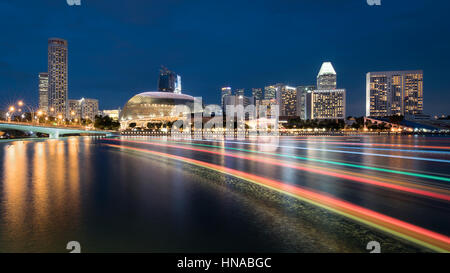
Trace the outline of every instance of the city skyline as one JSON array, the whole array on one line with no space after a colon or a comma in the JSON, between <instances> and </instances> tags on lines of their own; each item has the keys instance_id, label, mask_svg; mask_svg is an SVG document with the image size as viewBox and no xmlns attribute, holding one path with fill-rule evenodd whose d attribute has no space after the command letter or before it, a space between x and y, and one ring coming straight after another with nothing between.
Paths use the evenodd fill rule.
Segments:
<instances>
[{"instance_id":1,"label":"city skyline","mask_svg":"<svg viewBox=\"0 0 450 273\"><path fill-rule=\"evenodd\" d=\"M120 108L131 95L144 90L156 90L158 66L165 65L183 77L183 89L193 96L202 96L206 104L220 104L220 87L227 86L249 90L279 83L294 86L314 85L318 68L325 61L331 61L339 73L339 85L347 89L348 115L361 116L365 114L365 74L372 71L423 70L425 75L424 98L424 114L447 114L447 106L441 102L450 99L444 76L449 68L443 65L443 60L448 59L448 54L441 45L445 44L446 37L432 44L433 50L424 51L423 40L415 40L406 47L400 45L411 40L416 31L410 24L418 26L423 30L441 31L449 28L449 23L440 20L431 4L418 1L408 1L409 5L398 11L404 15L420 11L433 22L422 22L408 17L403 20L416 20L408 23L392 19L390 9L400 7L401 3L385 3L379 7L371 7L361 1L350 1L339 6L328 1L333 9L312 3L287 3L283 6L275 5L275 17L292 13L302 15L308 11L321 9L330 16L324 19L326 23L341 14L359 14L352 19L368 24L344 31L341 27L348 26L348 20L338 24L334 29L340 37L357 43L345 43L348 48L327 42L330 38L325 37L319 46L300 45L285 47L259 44L251 53L248 44L236 44L231 48L217 45L215 35L207 35L216 49L194 42L198 34L213 29L227 31L229 42L244 39L241 31L237 31L236 25L225 26L219 22L223 16L218 9L220 5L245 19L245 29L257 31L254 38L258 41L264 37L258 34L262 26L249 23L249 19L267 15L273 5L263 1L250 13L250 8L247 4L235 9L227 4L208 4L215 19L210 26L204 25L204 17L187 26L194 36L189 38L191 42L163 48L162 38L168 35L184 41L189 30L182 30L178 20L162 29L167 33L161 33L153 28L153 21L142 15L150 10L147 4L135 3L135 9L125 10L126 15L134 14L134 19L125 19L118 14L121 4L115 1L109 1L110 11L100 11L100 3L87 3L74 9L68 6L63 1L42 12L42 18L54 15L64 23L56 27L48 20L42 20L36 32L28 38L26 43L9 29L4 32L9 41L1 47L5 54L1 57L0 94L12 94L38 106L36 95L38 85L36 75L46 67L46 59L41 53L48 37L60 37L70 42L69 87L71 97L82 97L87 93L100 99L104 109ZM159 24L178 13L186 17L196 13L191 9L182 14L181 7L187 7L185 2L169 11L166 4L161 4L150 14L155 15L154 24ZM380 40L392 41L396 33L402 33L402 40L397 44L384 45L377 41L374 46L369 46L371 37L368 31L375 25L370 20L379 15L390 23L380 22ZM25 11L25 27L38 19L33 16L26 16L30 5L39 8L36 3L1 3L2 12ZM287 37L291 41L299 41L307 37L314 37L314 32L319 26L310 25ZM91 21L90 17L97 12L100 17L108 19L109 24L86 30ZM288 30L298 29L304 20L299 17L298 22L289 20ZM17 30L25 28L5 14L1 20L10 19L9 24ZM117 35L103 34L102 30L111 27L117 28ZM138 35L143 27L150 26L149 35ZM383 28L395 22L396 29L387 31ZM269 29L267 35L271 36L270 28L275 26L275 22L267 22ZM124 28L137 29L129 33L122 33ZM16 46L8 46L11 41L17 42ZM210 57L215 51L225 52ZM89 38L94 43L86 43L84 39ZM376 52L384 52L387 56L382 56ZM429 34L423 31L424 39ZM345 32L352 32L352 38ZM331 34L331 30L322 30ZM9 101L0 101L5 105Z\"/></svg>"}]
</instances>

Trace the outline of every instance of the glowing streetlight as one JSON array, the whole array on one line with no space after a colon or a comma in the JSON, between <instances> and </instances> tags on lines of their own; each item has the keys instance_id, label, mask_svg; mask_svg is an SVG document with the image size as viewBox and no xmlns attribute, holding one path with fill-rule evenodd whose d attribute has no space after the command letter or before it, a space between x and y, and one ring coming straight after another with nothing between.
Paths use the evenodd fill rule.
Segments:
<instances>
[{"instance_id":1,"label":"glowing streetlight","mask_svg":"<svg viewBox=\"0 0 450 273\"><path fill-rule=\"evenodd\" d=\"M9 109L10 112L14 112L15 111L15 107L14 106L10 106Z\"/></svg>"},{"instance_id":2,"label":"glowing streetlight","mask_svg":"<svg viewBox=\"0 0 450 273\"><path fill-rule=\"evenodd\" d=\"M20 100L20 102L19 100L17 104L20 106L24 106L22 105L24 104L22 100Z\"/></svg>"}]
</instances>

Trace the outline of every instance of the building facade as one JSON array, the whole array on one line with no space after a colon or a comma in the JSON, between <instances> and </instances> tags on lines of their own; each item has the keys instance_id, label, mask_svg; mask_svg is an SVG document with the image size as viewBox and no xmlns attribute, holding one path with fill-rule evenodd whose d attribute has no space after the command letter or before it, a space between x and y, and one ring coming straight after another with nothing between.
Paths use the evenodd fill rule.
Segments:
<instances>
[{"instance_id":1,"label":"building facade","mask_svg":"<svg viewBox=\"0 0 450 273\"><path fill-rule=\"evenodd\" d=\"M313 85L308 85L310 86L298 86L297 89L297 116L298 116L302 119L306 120L307 119L310 119L310 113L308 118L307 111L307 95L309 91L310 93L317 88Z\"/></svg>"},{"instance_id":2,"label":"building facade","mask_svg":"<svg viewBox=\"0 0 450 273\"><path fill-rule=\"evenodd\" d=\"M181 77L174 72L169 70L165 67L162 67L160 71L159 77L158 80L158 91L163 92L169 92L181 94Z\"/></svg>"},{"instance_id":3,"label":"building facade","mask_svg":"<svg viewBox=\"0 0 450 273\"><path fill-rule=\"evenodd\" d=\"M331 63L332 62L324 62L322 65L317 77L317 89L320 90L331 90L336 89L337 85L337 75Z\"/></svg>"},{"instance_id":4,"label":"building facade","mask_svg":"<svg viewBox=\"0 0 450 273\"><path fill-rule=\"evenodd\" d=\"M66 40L55 38L50 38L48 41L48 103L49 115L54 116L62 115L63 117L67 117L68 84L68 44Z\"/></svg>"},{"instance_id":5,"label":"building facade","mask_svg":"<svg viewBox=\"0 0 450 273\"><path fill-rule=\"evenodd\" d=\"M45 113L48 113L49 107L48 108L49 102L48 96L49 86L49 77L48 73L39 73L39 109Z\"/></svg>"},{"instance_id":6,"label":"building facade","mask_svg":"<svg viewBox=\"0 0 450 273\"><path fill-rule=\"evenodd\" d=\"M245 89L237 89L236 88L235 93L234 95L239 96L245 96Z\"/></svg>"},{"instance_id":7,"label":"building facade","mask_svg":"<svg viewBox=\"0 0 450 273\"><path fill-rule=\"evenodd\" d=\"M255 99L256 100L262 100L263 98L263 92L262 88L252 88L252 95Z\"/></svg>"},{"instance_id":8,"label":"building facade","mask_svg":"<svg viewBox=\"0 0 450 273\"><path fill-rule=\"evenodd\" d=\"M423 70L416 70L414 71L397 71L369 72L366 76L366 116L381 117L396 115L415 115L423 113Z\"/></svg>"},{"instance_id":9,"label":"building facade","mask_svg":"<svg viewBox=\"0 0 450 273\"><path fill-rule=\"evenodd\" d=\"M95 116L98 115L99 111L99 104L97 99L81 98L83 99L77 100L68 100L68 110L67 117L68 119L73 121L77 119L79 120L83 119L86 120L95 121Z\"/></svg>"},{"instance_id":10,"label":"building facade","mask_svg":"<svg viewBox=\"0 0 450 273\"><path fill-rule=\"evenodd\" d=\"M232 94L232 88L230 87L222 87L221 90L221 105L223 113L225 113L225 99L227 96L231 96Z\"/></svg>"},{"instance_id":11,"label":"building facade","mask_svg":"<svg viewBox=\"0 0 450 273\"><path fill-rule=\"evenodd\" d=\"M277 91L277 100L279 107L280 112L280 116L288 116L292 117L297 116L297 88L285 85L280 87Z\"/></svg>"},{"instance_id":12,"label":"building facade","mask_svg":"<svg viewBox=\"0 0 450 273\"><path fill-rule=\"evenodd\" d=\"M270 86L266 86L264 89L264 99L267 100L276 99L276 94L279 87L278 85L272 85Z\"/></svg>"},{"instance_id":13,"label":"building facade","mask_svg":"<svg viewBox=\"0 0 450 273\"><path fill-rule=\"evenodd\" d=\"M311 93L311 119L345 119L346 115L346 89L335 89L333 90L316 90Z\"/></svg>"},{"instance_id":14,"label":"building facade","mask_svg":"<svg viewBox=\"0 0 450 273\"><path fill-rule=\"evenodd\" d=\"M118 109L107 110L103 110L99 113L103 116L107 116L111 118L113 120L119 120L120 112L121 114L121 110L120 108Z\"/></svg>"}]
</instances>

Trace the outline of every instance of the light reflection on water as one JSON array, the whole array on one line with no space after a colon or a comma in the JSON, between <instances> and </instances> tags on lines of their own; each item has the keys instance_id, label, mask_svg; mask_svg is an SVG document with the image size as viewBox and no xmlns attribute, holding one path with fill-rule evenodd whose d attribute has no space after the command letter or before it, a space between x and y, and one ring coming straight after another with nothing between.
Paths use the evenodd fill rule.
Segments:
<instances>
[{"instance_id":1,"label":"light reflection on water","mask_svg":"<svg viewBox=\"0 0 450 273\"><path fill-rule=\"evenodd\" d=\"M73 137L65 139L38 141L17 141L0 144L0 252L33 252L40 251L65 252L65 245L68 241L79 240L84 248L91 251L317 251L359 251L354 242L344 245L341 238L329 231L330 227L312 229L308 219L298 217L290 212L292 204L285 200L277 203L265 202L270 194L252 197L236 192L236 188L245 187L245 183L239 182L238 186L224 182L224 176L213 172L194 170L180 162L171 162L116 150L101 145L97 139L86 137ZM300 174L292 170L284 170L271 166L263 166L248 162L237 161L223 155L216 155L212 160L215 164L246 168L250 172L272 173L280 179L292 182L302 178L302 184L313 185L318 183L316 175ZM321 187L337 193L346 190L324 183ZM322 157L324 152L306 150L304 155L311 157ZM279 149L281 153L292 154L292 150ZM323 218L319 223L328 223L329 218ZM185 155L187 151L175 151L176 154ZM224 146L225 142L219 142L214 145ZM240 148L249 148L244 145L235 145ZM364 158L369 164L376 163ZM309 210L298 213L309 214ZM214 184L213 179L222 182ZM318 237L312 240L309 235ZM206 155L199 155L204 160Z\"/></svg>"}]
</instances>

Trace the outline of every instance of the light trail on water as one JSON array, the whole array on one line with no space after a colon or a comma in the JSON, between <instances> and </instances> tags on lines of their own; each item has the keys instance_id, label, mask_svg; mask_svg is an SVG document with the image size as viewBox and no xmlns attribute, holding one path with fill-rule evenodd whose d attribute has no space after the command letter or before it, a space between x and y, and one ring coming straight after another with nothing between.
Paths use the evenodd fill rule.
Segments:
<instances>
[{"instance_id":1,"label":"light trail on water","mask_svg":"<svg viewBox=\"0 0 450 273\"><path fill-rule=\"evenodd\" d=\"M126 151L134 151L171 159L201 167L217 172L236 177L292 197L311 204L336 213L367 225L381 230L390 234L407 240L438 252L450 252L450 238L444 235L397 219L359 206L327 195L302 188L297 186L291 185L275 180L262 177L252 174L218 165L197 160L180 156L144 149L129 146L110 144L104 144L104 145Z\"/></svg>"},{"instance_id":2,"label":"light trail on water","mask_svg":"<svg viewBox=\"0 0 450 273\"><path fill-rule=\"evenodd\" d=\"M261 154L280 157L293 159L320 163L340 166L356 168L396 174L422 178L436 180L441 181L450 182L450 178L447 177L409 172L377 167L368 166L342 162L327 160L305 157L276 153L267 152L245 149L241 148L227 147L215 145L187 142L164 140L159 141L160 142L169 142L173 143L186 145L208 147L221 149L241 151L251 153ZM209 142L215 142L208 140L202 140ZM113 138L108 140L114 140ZM200 139L195 141L201 141ZM154 140L148 140L151 141L156 141Z\"/></svg>"},{"instance_id":3,"label":"light trail on water","mask_svg":"<svg viewBox=\"0 0 450 273\"><path fill-rule=\"evenodd\" d=\"M421 190L409 187L402 186L397 183L393 184L382 182L372 178L372 179L362 177L358 177L357 173L348 174L336 172L335 170L323 168L318 168L302 166L273 160L273 159L265 157L259 157L255 158L234 154L228 153L224 151L218 152L209 150L194 148L183 146L152 142L136 141L130 140L108 139L111 141L115 141L140 144L149 145L194 151L241 159L289 168L296 169L302 171L338 178L360 183L367 184L379 187L405 192L428 197L448 201L450 201L450 195L437 193L429 191Z\"/></svg>"}]
</instances>

